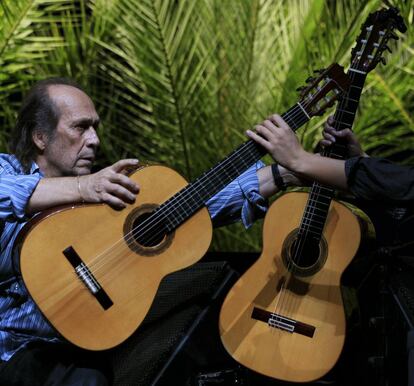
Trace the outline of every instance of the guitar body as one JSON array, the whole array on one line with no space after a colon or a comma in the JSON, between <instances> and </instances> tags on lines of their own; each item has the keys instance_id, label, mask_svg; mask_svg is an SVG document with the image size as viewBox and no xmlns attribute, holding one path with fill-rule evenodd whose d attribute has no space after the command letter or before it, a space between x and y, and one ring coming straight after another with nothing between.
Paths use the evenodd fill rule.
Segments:
<instances>
[{"instance_id":1,"label":"guitar body","mask_svg":"<svg viewBox=\"0 0 414 386\"><path fill-rule=\"evenodd\" d=\"M144 318L151 305L162 278L172 272L191 265L202 257L210 245L212 234L211 222L207 209L203 208L174 231L152 246L141 246L130 233L135 221L145 212L150 211L187 185L186 181L174 170L161 166L148 166L138 170L130 177L140 185L140 191L136 203L119 212L104 204L80 205L57 210L53 213L43 214L34 218L35 225L29 222L23 232L20 247L20 271L29 293L44 315L58 332L75 345L92 350L101 350L111 348L128 338L137 328ZM82 270L77 274L72 263L74 253L80 258L106 294L101 304L81 279ZM69 247L68 257L63 253Z\"/></svg>"},{"instance_id":2,"label":"guitar body","mask_svg":"<svg viewBox=\"0 0 414 386\"><path fill-rule=\"evenodd\" d=\"M265 217L263 235L263 251L257 262L241 277L228 294L222 307L220 315L220 332L222 341L226 349L235 360L256 372L278 379L296 382L307 382L319 378L332 368L341 353L344 342L346 324L340 285L341 275L353 258L359 247L361 236L361 224L352 211L342 204L332 201L323 233L320 256L314 266L308 268L305 273L291 274L293 267L288 258L293 236L301 221L308 198L308 193L295 192L286 194L273 203ZM293 333L278 327L270 326L266 319L270 313L279 315L283 318L289 318L301 324ZM273 323L286 321L273 318Z\"/></svg>"}]
</instances>

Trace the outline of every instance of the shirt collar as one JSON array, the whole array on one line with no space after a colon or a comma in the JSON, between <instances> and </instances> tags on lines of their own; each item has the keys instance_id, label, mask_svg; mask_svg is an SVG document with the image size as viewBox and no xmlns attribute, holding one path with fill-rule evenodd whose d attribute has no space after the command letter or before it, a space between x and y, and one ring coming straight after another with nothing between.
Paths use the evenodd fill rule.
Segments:
<instances>
[{"instance_id":1,"label":"shirt collar","mask_svg":"<svg viewBox=\"0 0 414 386\"><path fill-rule=\"evenodd\" d=\"M39 167L36 162L33 161L30 169L30 174L37 174L37 173L41 175L42 177L43 175L43 173L41 172Z\"/></svg>"}]
</instances>

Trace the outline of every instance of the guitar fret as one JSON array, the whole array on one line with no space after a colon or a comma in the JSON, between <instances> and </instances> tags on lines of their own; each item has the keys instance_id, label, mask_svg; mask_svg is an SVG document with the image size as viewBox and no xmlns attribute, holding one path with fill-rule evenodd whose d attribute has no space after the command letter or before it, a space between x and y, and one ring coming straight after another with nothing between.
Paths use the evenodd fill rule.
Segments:
<instances>
[{"instance_id":1,"label":"guitar fret","mask_svg":"<svg viewBox=\"0 0 414 386\"><path fill-rule=\"evenodd\" d=\"M350 114L354 115L355 113L356 112L349 111L342 109L338 109L336 110L342 113Z\"/></svg>"},{"instance_id":2,"label":"guitar fret","mask_svg":"<svg viewBox=\"0 0 414 386\"><path fill-rule=\"evenodd\" d=\"M307 226L308 228L303 229L303 230L301 229L302 232L307 233L311 233L319 237L320 236L322 231L318 228L317 227L318 231L315 231L311 229L310 230L309 226Z\"/></svg>"},{"instance_id":3,"label":"guitar fret","mask_svg":"<svg viewBox=\"0 0 414 386\"><path fill-rule=\"evenodd\" d=\"M323 198L326 197L330 199L331 199L334 193L334 190L330 188L324 186L317 183L315 183L312 190L311 195L316 196L314 195L319 195Z\"/></svg>"},{"instance_id":4,"label":"guitar fret","mask_svg":"<svg viewBox=\"0 0 414 386\"><path fill-rule=\"evenodd\" d=\"M327 192L328 194L323 194L320 192L312 192L312 194L311 195L313 200L324 199L326 199L327 203L332 199L332 195L328 195L331 192Z\"/></svg>"},{"instance_id":5,"label":"guitar fret","mask_svg":"<svg viewBox=\"0 0 414 386\"><path fill-rule=\"evenodd\" d=\"M330 203L326 203L318 201L315 199L310 199L307 201L316 203L321 204L327 207L331 204Z\"/></svg>"},{"instance_id":6,"label":"guitar fret","mask_svg":"<svg viewBox=\"0 0 414 386\"><path fill-rule=\"evenodd\" d=\"M355 99L347 97L345 97L342 99L355 103L359 104L357 103L359 103L359 99Z\"/></svg>"},{"instance_id":7,"label":"guitar fret","mask_svg":"<svg viewBox=\"0 0 414 386\"><path fill-rule=\"evenodd\" d=\"M312 219L304 218L304 221L303 222L305 225L314 226L316 227L317 226L313 224L317 223L315 224L320 224L324 225L325 223L325 221L321 221L315 220L313 217Z\"/></svg>"},{"instance_id":8,"label":"guitar fret","mask_svg":"<svg viewBox=\"0 0 414 386\"><path fill-rule=\"evenodd\" d=\"M311 209L313 211L319 211L324 213L325 214L327 213L326 209L319 208L315 206L311 206L313 207L306 208L305 211L310 213ZM317 214L316 212L315 214Z\"/></svg>"},{"instance_id":9,"label":"guitar fret","mask_svg":"<svg viewBox=\"0 0 414 386\"><path fill-rule=\"evenodd\" d=\"M307 113L305 109L304 109L300 103L301 102L297 102L297 104L301 109L305 115L306 115L309 120L310 118L310 117Z\"/></svg>"},{"instance_id":10,"label":"guitar fret","mask_svg":"<svg viewBox=\"0 0 414 386\"><path fill-rule=\"evenodd\" d=\"M349 67L349 71L365 75L366 74L368 73L355 69L351 68L350 69Z\"/></svg>"},{"instance_id":11,"label":"guitar fret","mask_svg":"<svg viewBox=\"0 0 414 386\"><path fill-rule=\"evenodd\" d=\"M326 221L326 213L323 215L319 215L307 213L304 213L303 219L301 220L306 221L310 221L310 222L314 221L318 223L324 224Z\"/></svg>"},{"instance_id":12,"label":"guitar fret","mask_svg":"<svg viewBox=\"0 0 414 386\"><path fill-rule=\"evenodd\" d=\"M337 111L334 116L335 124L338 124L338 120L340 122L346 122L350 125L352 125L353 119L353 117L348 115L342 115L344 114L343 109L346 113L354 115L356 110L357 110L358 103L349 101L344 101L344 103L340 105L338 110Z\"/></svg>"}]
</instances>

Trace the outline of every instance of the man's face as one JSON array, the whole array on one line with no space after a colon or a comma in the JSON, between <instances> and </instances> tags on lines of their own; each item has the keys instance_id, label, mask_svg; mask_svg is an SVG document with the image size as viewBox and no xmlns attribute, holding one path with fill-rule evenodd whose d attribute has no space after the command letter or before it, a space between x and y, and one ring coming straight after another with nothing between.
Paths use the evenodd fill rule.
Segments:
<instances>
[{"instance_id":1,"label":"man's face","mask_svg":"<svg viewBox=\"0 0 414 386\"><path fill-rule=\"evenodd\" d=\"M97 127L99 123L99 117L91 100L85 93L75 87L63 85L49 86L49 95L59 110L60 116L56 129L52 136L47 141L39 165L46 177L52 177L89 174L91 170L99 144L99 139L96 132Z\"/></svg>"}]
</instances>

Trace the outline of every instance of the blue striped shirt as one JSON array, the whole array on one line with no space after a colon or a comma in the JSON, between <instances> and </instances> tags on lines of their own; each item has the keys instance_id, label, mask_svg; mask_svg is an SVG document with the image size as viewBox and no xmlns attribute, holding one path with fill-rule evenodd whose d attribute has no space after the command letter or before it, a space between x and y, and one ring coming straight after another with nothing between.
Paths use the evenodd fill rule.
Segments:
<instances>
[{"instance_id":1,"label":"blue striped shirt","mask_svg":"<svg viewBox=\"0 0 414 386\"><path fill-rule=\"evenodd\" d=\"M14 353L31 341L35 340L60 341L60 337L44 318L34 303L29 297L21 280L14 271L12 266L13 252L13 245L17 235L28 219L25 213L27 203L42 176L37 164L33 164L29 174L24 174L20 163L14 155L0 154L0 230L1 234L0 267L0 358L5 361L9 360ZM212 217L214 225L221 225L241 219L245 227L249 227L255 218L264 216L267 206L266 200L258 193L258 182L256 170L264 165L258 162L207 202L207 206Z\"/></svg>"}]
</instances>

